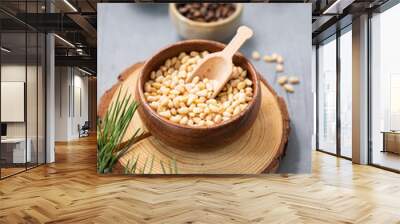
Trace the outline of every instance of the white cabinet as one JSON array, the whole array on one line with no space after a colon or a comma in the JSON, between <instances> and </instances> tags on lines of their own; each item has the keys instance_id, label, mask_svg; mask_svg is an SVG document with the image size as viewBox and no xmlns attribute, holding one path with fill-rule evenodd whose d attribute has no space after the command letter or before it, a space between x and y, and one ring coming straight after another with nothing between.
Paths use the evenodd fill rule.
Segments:
<instances>
[{"instance_id":1,"label":"white cabinet","mask_svg":"<svg viewBox=\"0 0 400 224\"><path fill-rule=\"evenodd\" d=\"M31 154L32 143L31 139L28 138L26 142L25 143L25 138L6 138L8 139L3 139L1 140L1 144L9 149L10 147L12 150L12 163L20 163L31 162L32 160L32 152ZM26 152L25 149L25 144L27 143Z\"/></svg>"}]
</instances>

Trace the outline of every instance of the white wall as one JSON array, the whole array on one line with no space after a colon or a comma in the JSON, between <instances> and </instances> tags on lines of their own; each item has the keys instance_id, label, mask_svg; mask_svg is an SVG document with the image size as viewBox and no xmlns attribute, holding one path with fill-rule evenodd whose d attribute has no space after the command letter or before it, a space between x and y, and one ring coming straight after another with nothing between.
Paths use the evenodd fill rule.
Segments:
<instances>
[{"instance_id":1,"label":"white wall","mask_svg":"<svg viewBox=\"0 0 400 224\"><path fill-rule=\"evenodd\" d=\"M55 114L54 112L55 118L55 141L68 141L68 130L69 104L68 102L69 98L68 94L69 90L68 90L70 82L70 78L68 75L68 67L56 67L55 70Z\"/></svg>"},{"instance_id":2,"label":"white wall","mask_svg":"<svg viewBox=\"0 0 400 224\"><path fill-rule=\"evenodd\" d=\"M88 77L82 77L80 72L77 76L75 72L74 78L74 90L72 98L74 99L74 108L72 109L73 115L71 121L71 130L70 135L74 138L79 138L78 125L83 125L85 121L88 121ZM76 72L77 70L74 71Z\"/></svg>"},{"instance_id":3,"label":"white wall","mask_svg":"<svg viewBox=\"0 0 400 224\"><path fill-rule=\"evenodd\" d=\"M30 76L30 74L36 74L36 67L32 66L28 66L16 64L7 64L1 66L1 81L11 81L26 82L25 78L26 74L26 70ZM25 137L25 122L7 122L7 133L8 137ZM35 124L28 123L28 128L35 126L36 131L36 118L37 120L36 113L27 113L28 122L34 121ZM28 100L27 98L28 103L33 102L32 97L36 98L36 89L29 88L27 94ZM0 108L3 110L7 110L7 108ZM35 92L30 93L29 89ZM29 84L31 84L32 80L29 80ZM28 129L28 138L30 133ZM32 84L36 85L36 81ZM28 110L31 111L32 109ZM36 108L36 102L35 105Z\"/></svg>"},{"instance_id":4,"label":"white wall","mask_svg":"<svg viewBox=\"0 0 400 224\"><path fill-rule=\"evenodd\" d=\"M81 72L75 68L67 67L56 67L56 80L55 87L56 85L55 98L55 125L56 129L55 136L55 141L67 141L79 138L78 125L83 125L88 119L88 78ZM79 105L81 106L81 112L80 114Z\"/></svg>"},{"instance_id":5,"label":"white wall","mask_svg":"<svg viewBox=\"0 0 400 224\"><path fill-rule=\"evenodd\" d=\"M12 63L14 64L3 64L1 67L1 81L22 82L26 83L26 108L24 105L21 112L25 113L26 111L27 119L22 122L7 122L7 137L12 138L24 138L26 134L28 139L30 139L32 154L32 161L35 162L37 157L40 163L44 163L45 137L45 130L44 101L45 97L44 82L44 75L42 72L42 67L22 64ZM1 110L10 110L11 108L2 107ZM6 95L1 97L7 97Z\"/></svg>"}]
</instances>

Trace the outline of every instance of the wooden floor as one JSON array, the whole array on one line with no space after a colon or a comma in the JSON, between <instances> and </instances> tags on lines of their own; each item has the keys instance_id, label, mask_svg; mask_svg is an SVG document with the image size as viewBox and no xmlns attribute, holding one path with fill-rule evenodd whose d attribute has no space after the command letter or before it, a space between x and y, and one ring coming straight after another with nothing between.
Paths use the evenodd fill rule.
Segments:
<instances>
[{"instance_id":1,"label":"wooden floor","mask_svg":"<svg viewBox=\"0 0 400 224\"><path fill-rule=\"evenodd\" d=\"M388 167L396 170L400 170L400 154L397 154L389 152L382 152L378 150L375 150L373 154L373 163L379 165L386 167Z\"/></svg>"},{"instance_id":2,"label":"wooden floor","mask_svg":"<svg viewBox=\"0 0 400 224\"><path fill-rule=\"evenodd\" d=\"M5 167L1 168L1 176L2 178L5 177L21 172L25 171L26 169L25 167L21 168L23 167L10 167L4 168Z\"/></svg>"},{"instance_id":3,"label":"wooden floor","mask_svg":"<svg viewBox=\"0 0 400 224\"><path fill-rule=\"evenodd\" d=\"M125 176L97 176L95 166L96 156L95 141L92 137L69 144L58 144L55 164L40 167L0 181L0 223L184 223L386 223L400 223L400 175L372 167L353 165L348 161L321 153L313 152L313 173L309 175L291 175L287 176L271 175L260 177L214 177L152 178Z\"/></svg>"}]
</instances>

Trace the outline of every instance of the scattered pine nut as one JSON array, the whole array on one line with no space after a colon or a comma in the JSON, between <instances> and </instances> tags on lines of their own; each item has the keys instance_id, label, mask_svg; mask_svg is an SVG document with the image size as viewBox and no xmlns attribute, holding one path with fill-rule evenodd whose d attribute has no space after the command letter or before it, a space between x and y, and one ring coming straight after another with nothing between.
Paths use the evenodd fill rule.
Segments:
<instances>
[{"instance_id":1,"label":"scattered pine nut","mask_svg":"<svg viewBox=\"0 0 400 224\"><path fill-rule=\"evenodd\" d=\"M255 60L259 60L261 57L260 53L257 51L253 51L252 54L252 58Z\"/></svg>"},{"instance_id":2,"label":"scattered pine nut","mask_svg":"<svg viewBox=\"0 0 400 224\"><path fill-rule=\"evenodd\" d=\"M294 89L293 85L289 84L284 84L283 86L286 91L290 93L294 93Z\"/></svg>"},{"instance_id":3,"label":"scattered pine nut","mask_svg":"<svg viewBox=\"0 0 400 224\"><path fill-rule=\"evenodd\" d=\"M278 84L283 85L288 81L288 80L287 76L280 76L280 78L279 76L277 80Z\"/></svg>"},{"instance_id":4,"label":"scattered pine nut","mask_svg":"<svg viewBox=\"0 0 400 224\"><path fill-rule=\"evenodd\" d=\"M298 84L300 81L298 77L296 76L291 76L288 78L288 82L292 84Z\"/></svg>"},{"instance_id":5,"label":"scattered pine nut","mask_svg":"<svg viewBox=\"0 0 400 224\"><path fill-rule=\"evenodd\" d=\"M263 61L267 62L265 63L270 63L275 62L276 58L272 57L274 56L264 55L263 57Z\"/></svg>"},{"instance_id":6,"label":"scattered pine nut","mask_svg":"<svg viewBox=\"0 0 400 224\"><path fill-rule=\"evenodd\" d=\"M271 56L274 60L275 61L276 61L279 55L277 53L273 53Z\"/></svg>"},{"instance_id":7,"label":"scattered pine nut","mask_svg":"<svg viewBox=\"0 0 400 224\"><path fill-rule=\"evenodd\" d=\"M284 66L281 64L277 64L275 68L276 72L280 72L279 73L284 71Z\"/></svg>"},{"instance_id":8,"label":"scattered pine nut","mask_svg":"<svg viewBox=\"0 0 400 224\"><path fill-rule=\"evenodd\" d=\"M276 63L281 64L283 64L284 60L282 56L280 55L279 54L276 58Z\"/></svg>"}]
</instances>

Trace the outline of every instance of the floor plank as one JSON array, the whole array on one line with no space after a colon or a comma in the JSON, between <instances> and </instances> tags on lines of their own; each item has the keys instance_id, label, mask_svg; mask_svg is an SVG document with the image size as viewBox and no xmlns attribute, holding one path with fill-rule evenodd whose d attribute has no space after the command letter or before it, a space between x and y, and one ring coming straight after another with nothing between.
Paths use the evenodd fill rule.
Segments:
<instances>
[{"instance_id":1,"label":"floor plank","mask_svg":"<svg viewBox=\"0 0 400 224\"><path fill-rule=\"evenodd\" d=\"M99 176L96 172L96 141L91 137L66 144L56 144L56 163L39 167L21 174L0 181L0 223L173 223L400 223L400 175L368 166L354 165L349 161L318 152L313 152L313 173L300 175L268 175L260 177L168 177L162 178L122 176Z\"/></svg>"}]
</instances>

